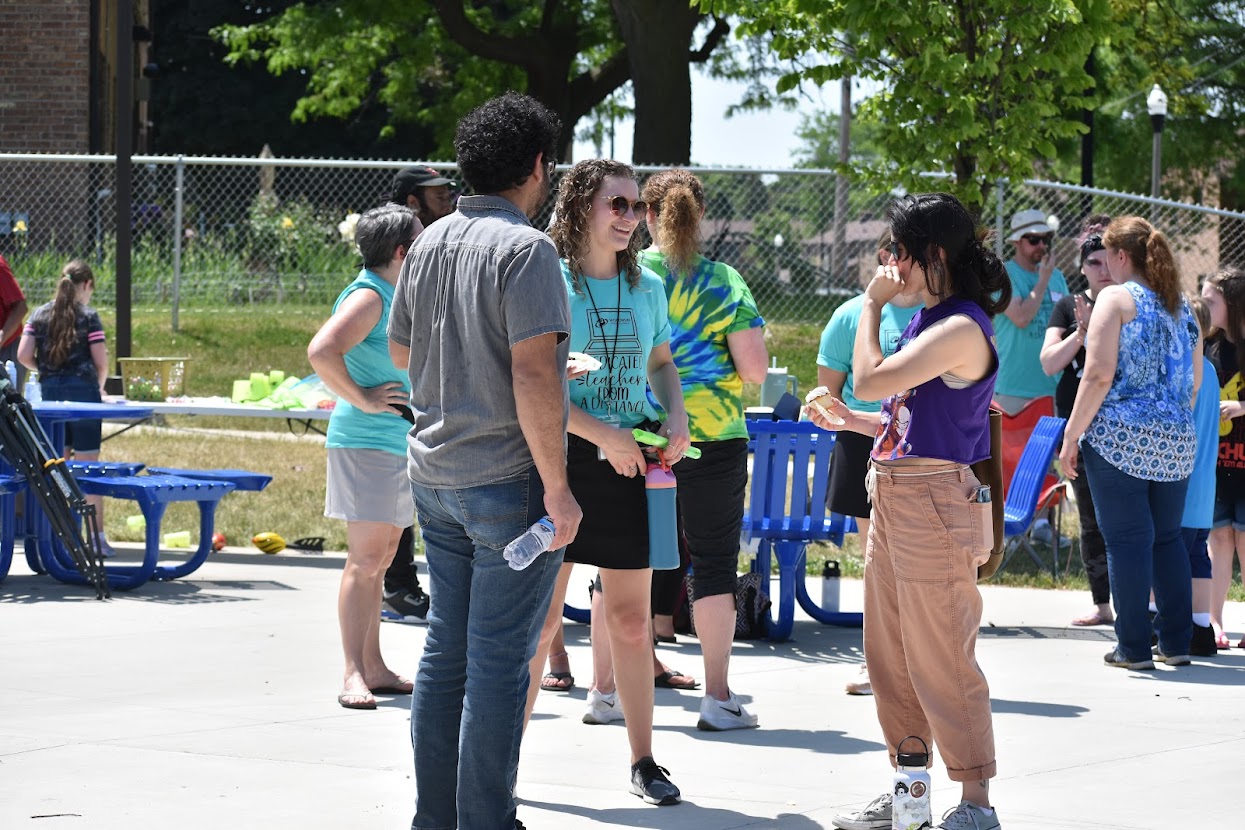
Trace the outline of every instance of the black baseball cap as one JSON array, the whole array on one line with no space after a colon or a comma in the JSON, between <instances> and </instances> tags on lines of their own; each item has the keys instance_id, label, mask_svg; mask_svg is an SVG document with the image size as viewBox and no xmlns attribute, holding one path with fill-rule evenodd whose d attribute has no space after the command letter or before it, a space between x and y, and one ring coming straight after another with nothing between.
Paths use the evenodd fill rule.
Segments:
<instances>
[{"instance_id":1,"label":"black baseball cap","mask_svg":"<svg viewBox=\"0 0 1245 830\"><path fill-rule=\"evenodd\" d=\"M419 187L452 186L454 182L437 171L429 167L416 166L402 169L393 177L391 192L391 202L403 205L407 204L407 198Z\"/></svg>"}]
</instances>

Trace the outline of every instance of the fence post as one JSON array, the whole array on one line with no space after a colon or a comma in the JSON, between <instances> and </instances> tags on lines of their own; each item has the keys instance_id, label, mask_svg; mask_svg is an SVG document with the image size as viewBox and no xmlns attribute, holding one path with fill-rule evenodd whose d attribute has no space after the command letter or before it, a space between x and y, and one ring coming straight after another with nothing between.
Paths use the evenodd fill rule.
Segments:
<instances>
[{"instance_id":1,"label":"fence post","mask_svg":"<svg viewBox=\"0 0 1245 830\"><path fill-rule=\"evenodd\" d=\"M996 182L996 193L997 197L996 204L995 233L995 254L1001 261L1003 258L1004 220L1005 198L1005 181L1001 179Z\"/></svg>"},{"instance_id":2,"label":"fence post","mask_svg":"<svg viewBox=\"0 0 1245 830\"><path fill-rule=\"evenodd\" d=\"M179 332L179 305L183 236L184 178L185 165L183 156L178 154L175 166L175 191L173 247L173 274L172 297L171 328L174 333Z\"/></svg>"}]
</instances>

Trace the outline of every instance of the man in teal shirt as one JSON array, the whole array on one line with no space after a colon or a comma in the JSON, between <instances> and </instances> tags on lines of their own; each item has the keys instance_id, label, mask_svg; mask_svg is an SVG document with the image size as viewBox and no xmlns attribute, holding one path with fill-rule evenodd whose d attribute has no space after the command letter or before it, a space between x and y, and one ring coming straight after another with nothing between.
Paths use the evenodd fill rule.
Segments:
<instances>
[{"instance_id":1,"label":"man in teal shirt","mask_svg":"<svg viewBox=\"0 0 1245 830\"><path fill-rule=\"evenodd\" d=\"M1054 394L1057 378L1046 375L1041 367L1039 357L1049 319L1055 303L1068 292L1065 276L1054 266L1052 250L1054 233L1041 210L1030 209L1018 212L1011 219L1011 234L1007 240L1015 244L1015 256L1005 264L1012 283L1012 299L1003 316L994 319L1000 364L994 400L1009 414L1014 415L1033 399Z\"/></svg>"}]
</instances>

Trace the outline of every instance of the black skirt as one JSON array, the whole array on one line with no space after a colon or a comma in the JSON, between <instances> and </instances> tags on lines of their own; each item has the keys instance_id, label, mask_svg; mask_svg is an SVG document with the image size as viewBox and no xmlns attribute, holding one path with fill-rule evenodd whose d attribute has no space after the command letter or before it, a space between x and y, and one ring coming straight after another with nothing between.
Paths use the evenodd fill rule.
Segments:
<instances>
[{"instance_id":1,"label":"black skirt","mask_svg":"<svg viewBox=\"0 0 1245 830\"><path fill-rule=\"evenodd\" d=\"M576 539L566 548L565 561L614 569L641 569L650 567L646 495L644 476L639 474L633 478L618 475L608 461L599 460L597 445L572 434L568 438L568 474L570 487L584 514Z\"/></svg>"}]
</instances>

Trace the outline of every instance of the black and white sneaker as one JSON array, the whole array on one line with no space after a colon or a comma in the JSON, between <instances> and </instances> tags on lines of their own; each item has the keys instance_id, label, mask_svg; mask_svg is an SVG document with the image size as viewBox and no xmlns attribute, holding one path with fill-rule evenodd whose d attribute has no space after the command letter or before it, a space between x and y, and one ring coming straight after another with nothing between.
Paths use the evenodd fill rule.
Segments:
<instances>
[{"instance_id":1,"label":"black and white sneaker","mask_svg":"<svg viewBox=\"0 0 1245 830\"><path fill-rule=\"evenodd\" d=\"M648 803L660 806L671 806L681 802L681 792L668 778L669 771L657 765L651 756L645 756L631 767L631 792Z\"/></svg>"},{"instance_id":2,"label":"black and white sneaker","mask_svg":"<svg viewBox=\"0 0 1245 830\"><path fill-rule=\"evenodd\" d=\"M386 621L420 625L426 624L430 601L428 595L418 588L412 589L402 588L394 591L384 588L381 612L381 621Z\"/></svg>"}]
</instances>

